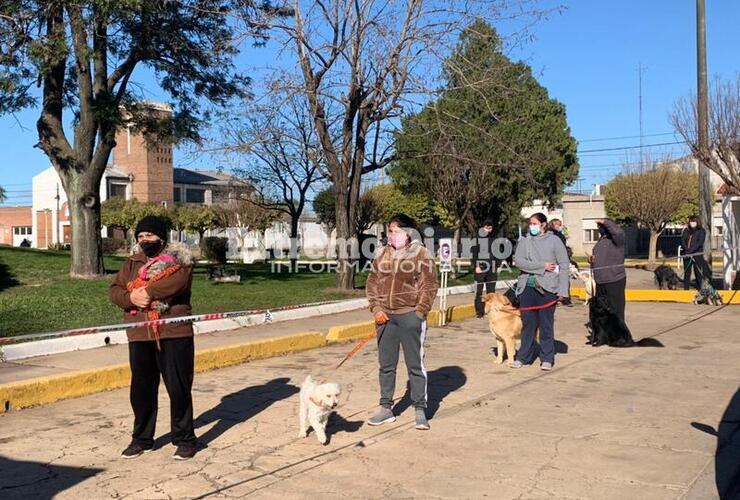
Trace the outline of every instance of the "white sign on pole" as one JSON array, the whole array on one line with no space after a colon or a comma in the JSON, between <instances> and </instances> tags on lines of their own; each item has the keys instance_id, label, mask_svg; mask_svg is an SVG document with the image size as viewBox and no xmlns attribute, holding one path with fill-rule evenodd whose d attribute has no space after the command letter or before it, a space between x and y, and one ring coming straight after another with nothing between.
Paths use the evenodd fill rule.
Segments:
<instances>
[{"instance_id":1,"label":"white sign on pole","mask_svg":"<svg viewBox=\"0 0 740 500\"><path fill-rule=\"evenodd\" d=\"M439 245L440 271L450 271L452 267L452 239L448 238L443 238L445 239L440 239Z\"/></svg>"}]
</instances>

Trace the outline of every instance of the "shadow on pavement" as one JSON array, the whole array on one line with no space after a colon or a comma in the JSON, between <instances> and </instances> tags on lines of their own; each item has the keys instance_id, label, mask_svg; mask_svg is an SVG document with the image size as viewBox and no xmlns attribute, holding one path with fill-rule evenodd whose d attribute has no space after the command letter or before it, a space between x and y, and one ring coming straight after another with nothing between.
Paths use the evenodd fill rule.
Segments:
<instances>
[{"instance_id":1,"label":"shadow on pavement","mask_svg":"<svg viewBox=\"0 0 740 500\"><path fill-rule=\"evenodd\" d=\"M353 433L358 431L363 425L364 421L361 420L357 421L350 421L336 413L332 413L329 418L327 428L327 432L328 440L327 445L330 444L334 434L342 432Z\"/></svg>"},{"instance_id":2,"label":"shadow on pavement","mask_svg":"<svg viewBox=\"0 0 740 500\"><path fill-rule=\"evenodd\" d=\"M0 498L6 499L17 498L32 498L38 500L50 500L63 491L105 470L98 468L85 468L54 465L39 462L21 461L0 456Z\"/></svg>"},{"instance_id":3,"label":"shadow on pavement","mask_svg":"<svg viewBox=\"0 0 740 500\"><path fill-rule=\"evenodd\" d=\"M427 417L431 419L439 409L441 403L448 395L464 386L467 381L467 377L463 369L458 366L445 366L427 373L428 384L427 405ZM407 388L405 394L395 405L393 409L394 414L398 415L402 413L412 405L410 394L410 388L407 382Z\"/></svg>"},{"instance_id":4,"label":"shadow on pavement","mask_svg":"<svg viewBox=\"0 0 740 500\"><path fill-rule=\"evenodd\" d=\"M205 447L234 426L244 422L257 415L274 403L288 398L299 392L299 388L289 383L290 379L286 377L274 379L260 385L248 387L234 393L229 394L223 397L218 405L203 413L193 421L196 429L215 422L217 423L203 434L198 436L198 444ZM155 448L162 446L170 441L170 432L156 439Z\"/></svg>"},{"instance_id":5,"label":"shadow on pavement","mask_svg":"<svg viewBox=\"0 0 740 500\"><path fill-rule=\"evenodd\" d=\"M706 424L692 422L691 427L717 437L717 446L715 456L715 480L720 500L740 499L740 389L738 389L730 401L722 417L717 430Z\"/></svg>"}]
</instances>

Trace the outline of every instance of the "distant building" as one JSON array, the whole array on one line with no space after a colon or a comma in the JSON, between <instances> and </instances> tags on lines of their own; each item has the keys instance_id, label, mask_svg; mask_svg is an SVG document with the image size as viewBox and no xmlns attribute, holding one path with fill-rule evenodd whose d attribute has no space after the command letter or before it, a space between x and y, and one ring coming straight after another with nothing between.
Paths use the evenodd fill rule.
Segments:
<instances>
[{"instance_id":1,"label":"distant building","mask_svg":"<svg viewBox=\"0 0 740 500\"><path fill-rule=\"evenodd\" d=\"M104 172L99 194L101 202L114 197L171 205L173 203L192 203L209 205L233 200L241 193L251 189L248 183L233 176L213 170L198 170L173 167L171 144L136 132L130 127L119 129L116 135L116 146L112 152L109 165ZM71 244L71 225L67 197L58 174L52 166L32 178L32 207L0 207L0 244L19 246L24 238L28 238L34 248L46 248L54 244ZM167 106L154 103L151 108L158 113L171 113Z\"/></svg>"},{"instance_id":2,"label":"distant building","mask_svg":"<svg viewBox=\"0 0 740 500\"><path fill-rule=\"evenodd\" d=\"M19 207L0 207L0 245L20 246L24 239L31 241L33 237L33 232L31 212L31 207L25 206Z\"/></svg>"}]
</instances>

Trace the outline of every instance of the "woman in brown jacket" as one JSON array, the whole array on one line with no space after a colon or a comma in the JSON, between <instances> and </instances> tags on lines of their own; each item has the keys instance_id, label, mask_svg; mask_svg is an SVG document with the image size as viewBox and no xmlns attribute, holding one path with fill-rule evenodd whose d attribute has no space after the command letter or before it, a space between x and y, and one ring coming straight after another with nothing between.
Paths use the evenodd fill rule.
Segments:
<instances>
[{"instance_id":1,"label":"woman in brown jacket","mask_svg":"<svg viewBox=\"0 0 740 500\"><path fill-rule=\"evenodd\" d=\"M426 331L426 317L432 307L437 291L435 260L421 242L411 238L417 226L412 219L401 213L390 219L388 244L379 249L372 264L372 269L366 284L366 293L377 327L380 392L380 409L368 421L368 425L381 425L395 420L392 408L400 346L402 346L408 373L411 399L415 409L415 428L422 430L430 429L425 412L427 404L427 376L424 364L424 343Z\"/></svg>"},{"instance_id":2,"label":"woman in brown jacket","mask_svg":"<svg viewBox=\"0 0 740 500\"><path fill-rule=\"evenodd\" d=\"M171 428L172 442L177 448L173 458L180 460L192 458L197 450L193 422L192 387L194 371L194 348L192 324L188 322L127 330L131 374L130 399L134 415L134 426L131 443L122 453L123 458L135 458L152 449L158 408L158 388L161 375L170 398ZM190 315L191 311L190 299L192 276L192 259L186 246L167 242L168 229L166 221L156 216L147 216L140 221L136 229L137 246L134 253L124 264L110 287L110 300L124 310L125 323Z\"/></svg>"}]
</instances>

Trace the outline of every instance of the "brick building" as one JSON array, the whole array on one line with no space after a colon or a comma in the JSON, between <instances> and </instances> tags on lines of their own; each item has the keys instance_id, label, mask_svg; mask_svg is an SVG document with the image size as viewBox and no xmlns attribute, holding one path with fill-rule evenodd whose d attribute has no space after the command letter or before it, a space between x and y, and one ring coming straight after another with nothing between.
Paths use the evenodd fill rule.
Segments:
<instances>
[{"instance_id":1,"label":"brick building","mask_svg":"<svg viewBox=\"0 0 740 500\"><path fill-rule=\"evenodd\" d=\"M5 245L20 246L24 239L28 239L29 243L32 239L32 226L31 207L25 206L19 207L0 207L0 244Z\"/></svg>"},{"instance_id":2,"label":"brick building","mask_svg":"<svg viewBox=\"0 0 740 500\"><path fill-rule=\"evenodd\" d=\"M173 148L171 143L155 140L127 127L119 130L116 135L116 146L112 152L109 165L106 169L101 182L99 195L101 202L113 197L165 204L184 203L213 204L236 198L236 193L245 191L249 185L233 176L216 171L206 170L193 170L173 167ZM67 198L56 170L51 166L32 178L32 207L0 207L0 244L19 246L25 237L34 248L46 248L56 243L71 244L71 230ZM150 103L153 113L171 113L170 108L162 104Z\"/></svg>"}]
</instances>

